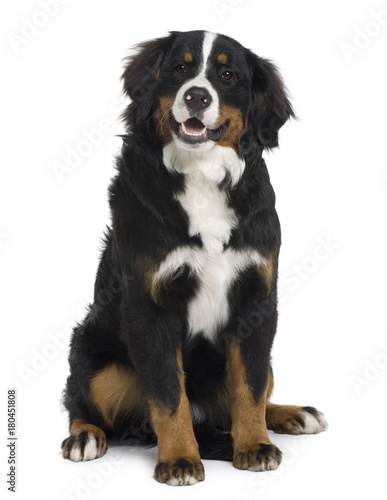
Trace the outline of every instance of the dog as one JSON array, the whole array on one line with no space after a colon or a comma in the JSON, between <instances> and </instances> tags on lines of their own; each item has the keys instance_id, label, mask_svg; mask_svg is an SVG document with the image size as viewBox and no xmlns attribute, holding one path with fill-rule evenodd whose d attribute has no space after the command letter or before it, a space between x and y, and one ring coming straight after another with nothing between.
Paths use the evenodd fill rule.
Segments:
<instances>
[{"instance_id":1,"label":"dog","mask_svg":"<svg viewBox=\"0 0 387 500\"><path fill-rule=\"evenodd\" d=\"M123 136L122 150L116 161L117 173L108 189L112 223L106 232L96 279L94 300L83 322L74 328L69 357L70 371L63 398L70 419L70 436L62 442L63 457L76 462L104 456L109 436L117 436L124 443L157 444L158 456L154 474L157 481L174 485L189 485L205 479L202 458L232 461L235 468L256 471L275 470L281 462L281 451L269 440L268 431L293 434L317 433L328 428L323 414L310 406L284 406L270 402L273 385L271 350L277 323L277 269L281 238L274 193L262 153L278 146L278 131L294 112L278 68L229 37L205 31L170 32L168 36L144 42L126 61L123 77L124 92L132 99L123 116L128 133Z\"/></svg>"}]
</instances>

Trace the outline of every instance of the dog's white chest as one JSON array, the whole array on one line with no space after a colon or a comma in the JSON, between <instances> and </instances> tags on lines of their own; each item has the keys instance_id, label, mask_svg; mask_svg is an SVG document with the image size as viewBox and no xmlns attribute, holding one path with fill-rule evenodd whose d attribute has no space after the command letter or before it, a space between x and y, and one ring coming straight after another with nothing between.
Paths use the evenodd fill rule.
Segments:
<instances>
[{"instance_id":1,"label":"dog's white chest","mask_svg":"<svg viewBox=\"0 0 387 500\"><path fill-rule=\"evenodd\" d=\"M186 175L186 191L177 197L188 216L189 224L189 236L200 235L205 252L211 255L216 254L221 254L223 248L229 241L232 229L237 225L237 218L233 210L228 205L226 192L222 190L213 182L207 179L204 175L199 172Z\"/></svg>"},{"instance_id":2,"label":"dog's white chest","mask_svg":"<svg viewBox=\"0 0 387 500\"><path fill-rule=\"evenodd\" d=\"M161 264L158 271L154 277L155 281L172 277L184 266L188 266L192 275L198 280L199 284L198 290L188 305L188 312L189 334L194 335L200 333L210 339L214 339L217 333L228 321L230 314L230 307L228 299L228 292L240 273L252 265L256 266L265 265L267 261L255 250L236 251L229 248L219 251L208 251L204 248L182 246L171 252Z\"/></svg>"},{"instance_id":3,"label":"dog's white chest","mask_svg":"<svg viewBox=\"0 0 387 500\"><path fill-rule=\"evenodd\" d=\"M199 289L188 305L188 317L190 334L196 334L201 332L205 336L210 339L214 338L218 330L225 326L229 318L230 312L230 308L228 300L228 293L230 288L240 271L244 269L250 259L246 254L228 249L225 251L208 253L204 250L196 250L192 260L194 264L192 268L199 281Z\"/></svg>"},{"instance_id":4,"label":"dog's white chest","mask_svg":"<svg viewBox=\"0 0 387 500\"><path fill-rule=\"evenodd\" d=\"M230 288L241 272L251 265L259 265L266 262L256 250L238 251L225 247L229 241L233 228L237 226L238 219L234 211L229 205L226 191L218 187L228 171L232 178L238 179L243 171L244 165L233 152L227 152L229 160L234 155L235 170L224 168L224 162L210 161L193 164L185 163L174 163L174 168L185 174L185 190L176 197L187 214L190 236L200 236L203 244L203 248L186 246L179 247L169 254L161 264L155 279L163 279L173 275L186 264L199 283L198 289L188 305L189 334L194 335L200 333L212 340L218 331L227 323L230 313L228 295Z\"/></svg>"}]
</instances>

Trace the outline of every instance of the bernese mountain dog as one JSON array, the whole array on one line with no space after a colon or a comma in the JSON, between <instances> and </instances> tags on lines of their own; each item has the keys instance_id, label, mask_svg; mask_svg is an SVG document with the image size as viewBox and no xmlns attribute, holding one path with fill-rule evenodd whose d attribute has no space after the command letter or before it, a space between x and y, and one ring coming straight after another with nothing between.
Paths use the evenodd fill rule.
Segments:
<instances>
[{"instance_id":1,"label":"bernese mountain dog","mask_svg":"<svg viewBox=\"0 0 387 500\"><path fill-rule=\"evenodd\" d=\"M108 436L118 436L122 443L158 444L158 457L154 475L158 481L172 485L191 485L205 478L202 458L228 460L237 468L258 471L277 469L281 461L281 451L269 440L268 431L293 434L317 433L328 428L323 415L311 406L285 406L272 403L273 377L270 355L277 324L277 271L281 229L275 208L275 199L262 151L278 146L278 130L294 114L282 79L276 67L229 37L205 31L177 32L138 45L136 53L127 59L122 79L125 93L132 99L123 116L128 131L116 162L117 172L108 191L113 224L107 229L95 283L94 299L83 322L74 328L69 356L70 372L62 400L70 418L70 435L62 444L63 456L73 461L86 461L105 455Z\"/></svg>"}]
</instances>

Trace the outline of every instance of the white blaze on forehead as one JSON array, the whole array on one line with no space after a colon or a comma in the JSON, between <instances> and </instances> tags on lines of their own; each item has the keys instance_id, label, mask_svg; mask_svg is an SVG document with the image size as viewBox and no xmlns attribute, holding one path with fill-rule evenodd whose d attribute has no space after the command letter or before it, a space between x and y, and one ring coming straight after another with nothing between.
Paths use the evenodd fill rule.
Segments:
<instances>
[{"instance_id":1,"label":"white blaze on forehead","mask_svg":"<svg viewBox=\"0 0 387 500\"><path fill-rule=\"evenodd\" d=\"M212 128L218 119L219 111L219 99L216 91L210 82L206 77L206 72L210 61L209 58L211 54L213 45L216 38L217 34L209 32L205 32L202 47L202 59L198 75L184 84L177 93L172 109L173 116L178 123L183 123L191 117L188 109L185 104L184 96L188 89L192 87L201 87L206 89L212 97L212 101L209 107L204 112L202 122L208 128Z\"/></svg>"},{"instance_id":2,"label":"white blaze on forehead","mask_svg":"<svg viewBox=\"0 0 387 500\"><path fill-rule=\"evenodd\" d=\"M206 69L208 60L211 53L213 44L217 36L217 34L210 32L205 32L204 38L203 41L202 51L203 63L201 69L201 73L205 74Z\"/></svg>"}]
</instances>

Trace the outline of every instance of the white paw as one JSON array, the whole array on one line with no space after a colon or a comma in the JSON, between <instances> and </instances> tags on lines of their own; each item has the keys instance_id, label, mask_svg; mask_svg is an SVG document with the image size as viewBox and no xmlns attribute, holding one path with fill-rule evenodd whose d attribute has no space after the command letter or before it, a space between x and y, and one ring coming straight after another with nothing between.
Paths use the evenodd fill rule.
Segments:
<instances>
[{"instance_id":1,"label":"white paw","mask_svg":"<svg viewBox=\"0 0 387 500\"><path fill-rule=\"evenodd\" d=\"M328 429L328 424L323 414L314 408L312 407L302 407L301 417L305 423L300 430L299 434L315 434L324 431Z\"/></svg>"},{"instance_id":2,"label":"white paw","mask_svg":"<svg viewBox=\"0 0 387 500\"><path fill-rule=\"evenodd\" d=\"M77 435L72 435L63 442L62 446L64 458L68 458L74 462L87 461L101 457L106 451L107 446L105 437L99 436L95 436L94 434L83 431Z\"/></svg>"}]
</instances>

